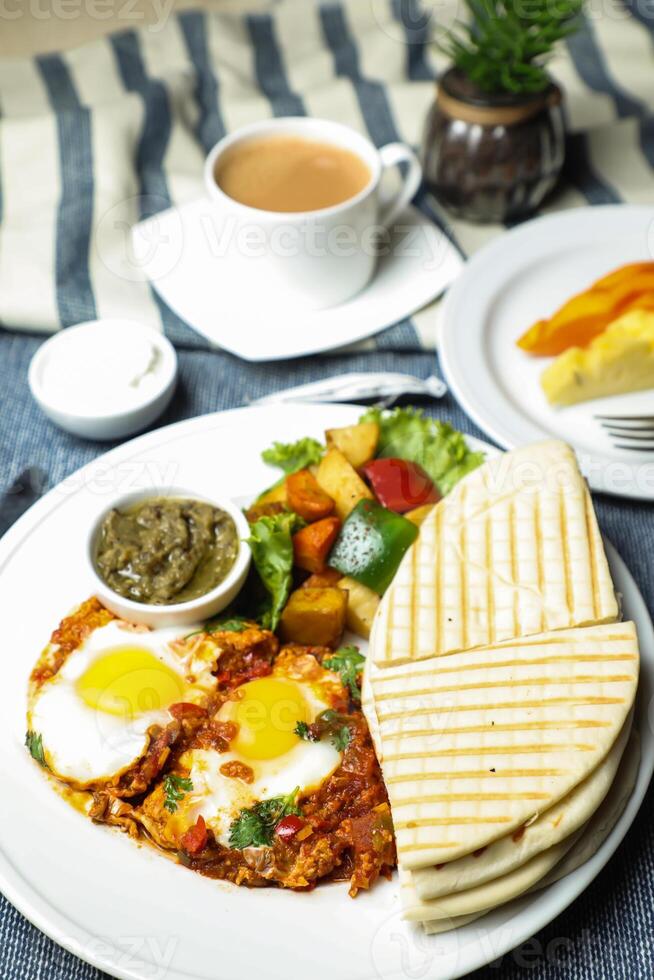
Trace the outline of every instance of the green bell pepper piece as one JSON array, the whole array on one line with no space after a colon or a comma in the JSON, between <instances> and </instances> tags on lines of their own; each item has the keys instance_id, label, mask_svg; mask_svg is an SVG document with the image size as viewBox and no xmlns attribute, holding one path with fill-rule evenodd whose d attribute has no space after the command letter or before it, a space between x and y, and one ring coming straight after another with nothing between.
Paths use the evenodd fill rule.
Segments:
<instances>
[{"instance_id":1,"label":"green bell pepper piece","mask_svg":"<svg viewBox=\"0 0 654 980\"><path fill-rule=\"evenodd\" d=\"M418 528L406 518L385 508L375 501L361 500L346 519L328 559L329 566L367 586L380 595L384 593L390 584L405 553L418 536Z\"/></svg>"}]
</instances>

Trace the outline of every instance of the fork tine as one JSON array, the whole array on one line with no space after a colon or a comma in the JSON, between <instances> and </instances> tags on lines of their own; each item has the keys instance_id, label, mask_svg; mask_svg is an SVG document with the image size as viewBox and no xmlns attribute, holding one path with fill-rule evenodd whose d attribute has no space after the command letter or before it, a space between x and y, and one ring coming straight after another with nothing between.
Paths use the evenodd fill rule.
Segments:
<instances>
[{"instance_id":1,"label":"fork tine","mask_svg":"<svg viewBox=\"0 0 654 980\"><path fill-rule=\"evenodd\" d=\"M617 421L604 421L600 423L601 427L608 429L614 429L629 432L654 431L654 424L645 422L641 423L627 424Z\"/></svg>"},{"instance_id":2,"label":"fork tine","mask_svg":"<svg viewBox=\"0 0 654 980\"><path fill-rule=\"evenodd\" d=\"M632 436L628 436L624 433L620 432L609 432L608 434L614 438L622 439L634 444L651 443L654 449L654 432L648 435ZM641 447L642 448L648 448L646 447Z\"/></svg>"},{"instance_id":3,"label":"fork tine","mask_svg":"<svg viewBox=\"0 0 654 980\"><path fill-rule=\"evenodd\" d=\"M654 416L602 415L595 415L594 418L600 425L611 439L615 448L644 453L654 452Z\"/></svg>"},{"instance_id":4,"label":"fork tine","mask_svg":"<svg viewBox=\"0 0 654 980\"><path fill-rule=\"evenodd\" d=\"M651 416L611 415L596 415L593 417L602 424L606 422L638 422L652 424L654 427L654 416L650 415Z\"/></svg>"},{"instance_id":5,"label":"fork tine","mask_svg":"<svg viewBox=\"0 0 654 980\"><path fill-rule=\"evenodd\" d=\"M612 426L610 429L607 425L606 429L609 435L621 438L640 440L654 440L654 428L631 429L627 427Z\"/></svg>"},{"instance_id":6,"label":"fork tine","mask_svg":"<svg viewBox=\"0 0 654 980\"><path fill-rule=\"evenodd\" d=\"M637 429L630 429L628 425L606 425L604 427L610 436L624 436L627 438L642 439L644 432L645 438L654 439L654 428L643 425Z\"/></svg>"}]
</instances>

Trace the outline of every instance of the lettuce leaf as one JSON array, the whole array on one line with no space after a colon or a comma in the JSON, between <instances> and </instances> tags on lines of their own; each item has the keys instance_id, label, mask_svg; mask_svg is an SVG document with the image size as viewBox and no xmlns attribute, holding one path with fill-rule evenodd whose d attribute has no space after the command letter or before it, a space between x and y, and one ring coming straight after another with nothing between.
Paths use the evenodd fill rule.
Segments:
<instances>
[{"instance_id":1,"label":"lettuce leaf","mask_svg":"<svg viewBox=\"0 0 654 980\"><path fill-rule=\"evenodd\" d=\"M248 541L251 549L253 563L267 594L263 608L258 611L257 617L265 628L275 631L289 594L292 582L293 554L292 534L305 525L304 521L296 514L291 511L271 516L263 516L251 525L251 535Z\"/></svg>"},{"instance_id":2,"label":"lettuce leaf","mask_svg":"<svg viewBox=\"0 0 654 980\"><path fill-rule=\"evenodd\" d=\"M316 439L305 437L294 443L287 444L276 442L268 449L262 453L262 458L267 464L281 468L287 476L311 465L319 463L324 453L324 448Z\"/></svg>"},{"instance_id":3,"label":"lettuce leaf","mask_svg":"<svg viewBox=\"0 0 654 980\"><path fill-rule=\"evenodd\" d=\"M377 453L377 457L405 459L419 464L427 472L443 495L449 493L456 483L484 461L484 454L470 450L463 435L448 424L425 416L422 410L410 407L402 407L389 411L383 411L377 408L371 408L361 417L360 422L376 421L380 427L380 436Z\"/></svg>"}]
</instances>

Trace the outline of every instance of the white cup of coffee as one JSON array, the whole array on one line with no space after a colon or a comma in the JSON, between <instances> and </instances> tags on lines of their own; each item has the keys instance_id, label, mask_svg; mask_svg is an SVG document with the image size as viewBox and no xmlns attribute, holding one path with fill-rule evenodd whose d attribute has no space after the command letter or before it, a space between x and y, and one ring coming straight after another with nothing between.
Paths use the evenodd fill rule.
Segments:
<instances>
[{"instance_id":1,"label":"white cup of coffee","mask_svg":"<svg viewBox=\"0 0 654 980\"><path fill-rule=\"evenodd\" d=\"M242 265L235 275L261 297L285 303L290 310L317 310L337 305L356 295L370 280L376 264L380 233L391 230L396 220L417 191L421 178L421 168L415 153L403 143L391 143L378 150L368 139L340 123L304 117L290 117L267 120L244 127L223 139L208 153L204 173L206 188L222 230L231 238L230 256ZM392 195L381 186L383 174L403 163L407 166L398 188Z\"/></svg>"}]
</instances>

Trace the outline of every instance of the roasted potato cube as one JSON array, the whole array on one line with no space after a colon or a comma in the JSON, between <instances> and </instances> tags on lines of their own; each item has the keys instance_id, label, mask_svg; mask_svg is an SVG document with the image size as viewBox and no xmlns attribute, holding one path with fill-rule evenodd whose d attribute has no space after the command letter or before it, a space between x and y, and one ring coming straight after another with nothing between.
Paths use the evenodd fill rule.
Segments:
<instances>
[{"instance_id":1,"label":"roasted potato cube","mask_svg":"<svg viewBox=\"0 0 654 980\"><path fill-rule=\"evenodd\" d=\"M364 422L356 425L326 430L325 435L328 448L334 448L339 450L353 467L358 468L368 462L374 457L379 438L379 425L375 422Z\"/></svg>"},{"instance_id":2,"label":"roasted potato cube","mask_svg":"<svg viewBox=\"0 0 654 980\"><path fill-rule=\"evenodd\" d=\"M287 503L287 491L285 478L263 493L253 504L258 506L273 503Z\"/></svg>"},{"instance_id":3,"label":"roasted potato cube","mask_svg":"<svg viewBox=\"0 0 654 980\"><path fill-rule=\"evenodd\" d=\"M335 587L343 575L335 569L326 567L322 572L311 574L302 584L301 588L316 588Z\"/></svg>"},{"instance_id":4,"label":"roasted potato cube","mask_svg":"<svg viewBox=\"0 0 654 980\"><path fill-rule=\"evenodd\" d=\"M281 617L279 630L282 640L287 643L298 643L303 645L336 647L340 641L344 629L348 594L339 588L328 587L326 588L299 588L291 594Z\"/></svg>"},{"instance_id":5,"label":"roasted potato cube","mask_svg":"<svg viewBox=\"0 0 654 980\"><path fill-rule=\"evenodd\" d=\"M417 526L420 527L423 522L435 505L433 504L425 504L405 513L404 516L405 517Z\"/></svg>"},{"instance_id":6,"label":"roasted potato cube","mask_svg":"<svg viewBox=\"0 0 654 980\"><path fill-rule=\"evenodd\" d=\"M344 577L338 582L339 588L346 590L348 594L348 601L346 613L346 622L347 628L363 638L369 638L374 616L380 603L380 596L365 585L349 577Z\"/></svg>"},{"instance_id":7,"label":"roasted potato cube","mask_svg":"<svg viewBox=\"0 0 654 980\"><path fill-rule=\"evenodd\" d=\"M334 500L336 514L343 521L361 499L374 499L372 492L360 477L341 451L337 449L330 449L323 458L318 468L317 481L324 491Z\"/></svg>"},{"instance_id":8,"label":"roasted potato cube","mask_svg":"<svg viewBox=\"0 0 654 980\"><path fill-rule=\"evenodd\" d=\"M273 516L287 511L286 505L281 502L270 502L265 504L256 503L249 507L245 513L246 518L250 524L255 523L259 518L267 516Z\"/></svg>"}]
</instances>

